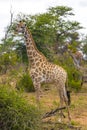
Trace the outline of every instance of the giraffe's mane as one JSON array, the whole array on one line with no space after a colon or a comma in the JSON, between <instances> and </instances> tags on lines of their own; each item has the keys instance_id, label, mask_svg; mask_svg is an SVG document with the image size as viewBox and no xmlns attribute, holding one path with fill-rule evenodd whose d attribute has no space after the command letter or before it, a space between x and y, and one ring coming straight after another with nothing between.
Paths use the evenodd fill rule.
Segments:
<instances>
[{"instance_id":1,"label":"giraffe's mane","mask_svg":"<svg viewBox=\"0 0 87 130\"><path fill-rule=\"evenodd\" d=\"M29 33L31 38L33 42L31 43L35 46L34 47L39 54L45 59L43 60L47 60L47 59L42 52L40 52L37 48L33 38L31 33L29 29L27 28L29 27L26 28L28 32Z\"/></svg>"}]
</instances>

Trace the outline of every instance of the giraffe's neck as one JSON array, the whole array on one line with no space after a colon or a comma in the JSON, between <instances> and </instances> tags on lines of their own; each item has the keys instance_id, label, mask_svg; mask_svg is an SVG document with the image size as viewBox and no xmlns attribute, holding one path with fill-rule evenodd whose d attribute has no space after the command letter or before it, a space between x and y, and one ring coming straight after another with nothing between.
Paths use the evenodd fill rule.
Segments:
<instances>
[{"instance_id":1,"label":"giraffe's neck","mask_svg":"<svg viewBox=\"0 0 87 130\"><path fill-rule=\"evenodd\" d=\"M27 54L29 61L31 65L35 63L37 61L35 60L42 59L46 60L45 56L41 53L40 53L35 44L32 36L30 32L27 28L25 28L24 33L24 35L26 43Z\"/></svg>"}]
</instances>

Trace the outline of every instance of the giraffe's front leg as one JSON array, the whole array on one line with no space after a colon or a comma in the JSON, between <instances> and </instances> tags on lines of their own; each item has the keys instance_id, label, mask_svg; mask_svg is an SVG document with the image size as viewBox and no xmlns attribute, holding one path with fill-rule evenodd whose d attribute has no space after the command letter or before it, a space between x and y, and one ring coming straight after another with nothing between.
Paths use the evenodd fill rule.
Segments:
<instances>
[{"instance_id":1,"label":"giraffe's front leg","mask_svg":"<svg viewBox=\"0 0 87 130\"><path fill-rule=\"evenodd\" d=\"M37 77L36 78L37 74L36 75L35 70L31 69L30 71L30 75L32 79L35 90L36 96L36 102L39 103L40 99L40 91L41 85Z\"/></svg>"},{"instance_id":2,"label":"giraffe's front leg","mask_svg":"<svg viewBox=\"0 0 87 130\"><path fill-rule=\"evenodd\" d=\"M36 100L37 104L40 104L40 90L41 84L39 83L34 83L35 90L36 94Z\"/></svg>"}]
</instances>

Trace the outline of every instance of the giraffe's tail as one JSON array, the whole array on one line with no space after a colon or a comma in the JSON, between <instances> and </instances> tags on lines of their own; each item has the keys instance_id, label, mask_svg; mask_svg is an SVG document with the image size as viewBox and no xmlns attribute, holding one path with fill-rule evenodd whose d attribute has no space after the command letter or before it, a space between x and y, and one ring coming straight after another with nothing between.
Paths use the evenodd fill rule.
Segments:
<instances>
[{"instance_id":1,"label":"giraffe's tail","mask_svg":"<svg viewBox=\"0 0 87 130\"><path fill-rule=\"evenodd\" d=\"M68 101L68 105L72 104L71 103L71 96L70 95L71 91L68 90L68 76L67 76L65 85L66 93Z\"/></svg>"}]
</instances>

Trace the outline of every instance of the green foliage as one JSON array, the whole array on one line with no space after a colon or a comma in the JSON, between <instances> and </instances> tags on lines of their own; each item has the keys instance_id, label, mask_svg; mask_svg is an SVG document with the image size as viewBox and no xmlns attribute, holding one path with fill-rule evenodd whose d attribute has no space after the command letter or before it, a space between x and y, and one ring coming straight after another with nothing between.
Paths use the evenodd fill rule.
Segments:
<instances>
[{"instance_id":1,"label":"green foliage","mask_svg":"<svg viewBox=\"0 0 87 130\"><path fill-rule=\"evenodd\" d=\"M86 54L87 56L87 43L83 46L83 50L84 54Z\"/></svg>"},{"instance_id":2,"label":"green foliage","mask_svg":"<svg viewBox=\"0 0 87 130\"><path fill-rule=\"evenodd\" d=\"M87 36L84 37L82 43L83 41L83 48L82 49L83 53L87 55Z\"/></svg>"},{"instance_id":3,"label":"green foliage","mask_svg":"<svg viewBox=\"0 0 87 130\"><path fill-rule=\"evenodd\" d=\"M7 70L8 69L16 64L17 61L18 63L18 59L17 56L15 52L11 52L7 53L3 53L0 57L0 69L1 67L0 72L6 72Z\"/></svg>"},{"instance_id":4,"label":"green foliage","mask_svg":"<svg viewBox=\"0 0 87 130\"><path fill-rule=\"evenodd\" d=\"M21 20L25 21L26 24L29 29L30 30L37 47L50 61L52 61L57 64L62 66L68 71L69 75L69 85L70 83L74 84L73 81L78 82L80 78L79 79L80 75L78 71L77 73L79 74L76 74L76 69L73 64L72 59L68 56L66 54L61 56L62 53L66 52L68 48L69 49L73 51L72 52L76 51L80 44L79 34L78 30L82 28L80 25L80 23L76 21L72 21L68 18L74 15L72 12L73 11L72 8L65 6L58 6L54 7L50 7L45 13L34 15L29 15L19 14L15 21L13 23L13 27L12 27L6 40L4 43L4 47L5 46L9 49L7 50L12 50L13 46L11 45L16 43L15 47L17 55L21 62L29 63L28 62L28 61L25 44L24 40L23 35L18 35L12 34L13 30L15 30L16 26L15 25ZM28 89L30 89L32 85L28 86L31 82L28 77L28 76L23 75L23 76L17 84L17 88L21 89L25 89L27 91L32 91ZM78 79L77 81L74 80L72 74L74 73L77 75ZM67 46L67 49L63 52L63 48L65 47L67 42L68 42L69 46ZM53 55L57 54L58 54L58 59L56 55L56 58L54 58L55 56ZM69 86L73 87L73 85L71 85ZM77 86L79 86L78 84L77 82ZM17 38L14 37L17 36Z\"/></svg>"},{"instance_id":5,"label":"green foliage","mask_svg":"<svg viewBox=\"0 0 87 130\"><path fill-rule=\"evenodd\" d=\"M81 89L81 80L82 74L78 71L80 70L77 70L74 66L74 65L70 66L66 66L66 68L68 75L68 84L69 88L73 90L78 91Z\"/></svg>"},{"instance_id":6,"label":"green foliage","mask_svg":"<svg viewBox=\"0 0 87 130\"><path fill-rule=\"evenodd\" d=\"M3 40L4 44L3 48L6 48L6 53L9 49L10 50L15 46L16 51L19 59L23 62L28 62L28 61L25 44L23 37L22 36L24 35L19 35L13 34L13 30L15 31L16 26L17 22L21 20L25 21L26 24L29 29L30 30L37 47L40 51L44 53L45 57L46 55L49 60L51 56L51 60L54 53L60 53L60 52L62 48L67 42L67 40L69 44L70 42L70 47L71 45L73 50L73 48L77 48L80 43L78 30L82 28L80 25L80 23L76 21L72 21L68 18L74 15L72 11L73 11L72 8L65 6L55 6L57 7L52 7L48 8L47 12L41 14L33 15L18 14L18 15L15 21L13 21L13 26L8 28L10 28L10 30L8 32L7 39L5 39ZM75 46L73 45L77 42L78 43L76 47L76 44ZM14 37L17 36L17 38Z\"/></svg>"},{"instance_id":7,"label":"green foliage","mask_svg":"<svg viewBox=\"0 0 87 130\"><path fill-rule=\"evenodd\" d=\"M17 89L22 90L24 90L28 92L34 92L35 91L32 80L31 79L28 73L25 74L21 77L17 83L17 87L16 85Z\"/></svg>"},{"instance_id":8,"label":"green foliage","mask_svg":"<svg viewBox=\"0 0 87 130\"><path fill-rule=\"evenodd\" d=\"M11 52L13 48L15 43L14 43L12 34L9 38L8 36L7 39L3 39L2 42L0 50L0 52L4 53L2 52Z\"/></svg>"},{"instance_id":9,"label":"green foliage","mask_svg":"<svg viewBox=\"0 0 87 130\"><path fill-rule=\"evenodd\" d=\"M77 92L81 90L81 81L77 81L77 82L73 80L69 81L69 87L73 90Z\"/></svg>"},{"instance_id":10,"label":"green foliage","mask_svg":"<svg viewBox=\"0 0 87 130\"><path fill-rule=\"evenodd\" d=\"M14 25L18 23L17 22L21 20L25 21L25 22L27 26L31 32L33 36L33 37L38 49L45 54L48 58L49 60L51 53L53 56L52 52L55 53L55 52L57 53L61 52L58 50L61 50L62 46L64 46L67 42L73 44L76 42L74 41L78 41L79 44L79 33L76 31L82 28L79 22L69 20L67 17L75 15L72 12L72 8L65 6L57 6L55 7L51 7L46 11L48 12L40 14L34 15L27 15L19 14L17 18L13 23L13 26L15 31L15 27ZM22 46L19 46L18 50L24 52L26 52L25 48L22 43ZM23 54L22 56L25 54L22 53L20 54ZM21 39L19 42L21 43ZM16 40L15 42L17 43ZM22 47L23 49L20 48ZM23 60L25 59L24 57ZM53 51L50 51L51 50Z\"/></svg>"},{"instance_id":11,"label":"green foliage","mask_svg":"<svg viewBox=\"0 0 87 130\"><path fill-rule=\"evenodd\" d=\"M70 15L74 15L72 12L72 8L65 6L55 6L57 7L52 7L47 10L50 12L50 13L55 15L56 16L57 15L62 16L66 17L64 16Z\"/></svg>"},{"instance_id":12,"label":"green foliage","mask_svg":"<svg viewBox=\"0 0 87 130\"><path fill-rule=\"evenodd\" d=\"M80 71L76 69L73 63L73 61L71 57L70 57L68 53L64 53L64 55L59 55L58 60L57 57L55 61L54 59L54 63L55 63L61 66L67 71L68 75L68 85L69 89L73 90L78 91L81 89L81 79L82 75Z\"/></svg>"},{"instance_id":13,"label":"green foliage","mask_svg":"<svg viewBox=\"0 0 87 130\"><path fill-rule=\"evenodd\" d=\"M0 86L0 130L39 130L41 129L40 120L40 111L34 106L28 103L22 96L22 95L14 90L13 91L10 87L6 86Z\"/></svg>"},{"instance_id":14,"label":"green foliage","mask_svg":"<svg viewBox=\"0 0 87 130\"><path fill-rule=\"evenodd\" d=\"M26 46L24 43L21 42L17 44L16 47L16 52L18 57L22 63L28 63L28 59L27 55Z\"/></svg>"}]
</instances>

